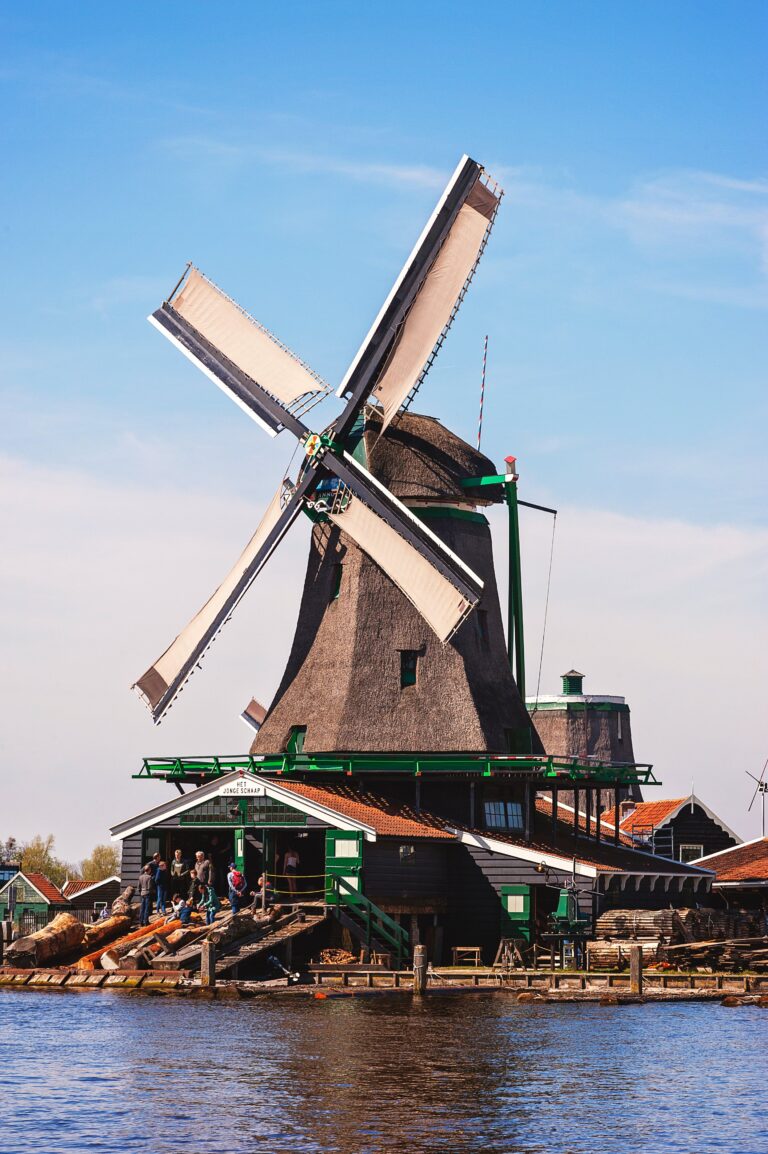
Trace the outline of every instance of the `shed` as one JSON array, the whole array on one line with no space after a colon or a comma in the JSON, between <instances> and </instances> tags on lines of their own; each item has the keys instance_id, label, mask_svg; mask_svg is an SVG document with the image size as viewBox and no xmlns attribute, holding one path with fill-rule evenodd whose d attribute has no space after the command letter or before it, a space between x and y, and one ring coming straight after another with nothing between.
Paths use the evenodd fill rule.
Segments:
<instances>
[{"instance_id":1,"label":"shed","mask_svg":"<svg viewBox=\"0 0 768 1154\"><path fill-rule=\"evenodd\" d=\"M0 888L0 921L9 918L9 907L12 903L11 889L15 895L15 907L12 920L23 929L30 930L43 926L58 913L70 908L70 903L59 888L44 874L37 872L20 871Z\"/></svg>"}]
</instances>

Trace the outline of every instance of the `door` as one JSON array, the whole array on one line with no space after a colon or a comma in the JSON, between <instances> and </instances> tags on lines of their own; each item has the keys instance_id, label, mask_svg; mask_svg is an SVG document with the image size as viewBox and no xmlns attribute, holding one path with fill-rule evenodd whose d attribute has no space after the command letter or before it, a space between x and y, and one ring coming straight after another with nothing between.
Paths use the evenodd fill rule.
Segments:
<instances>
[{"instance_id":1,"label":"door","mask_svg":"<svg viewBox=\"0 0 768 1154\"><path fill-rule=\"evenodd\" d=\"M359 892L362 888L362 833L348 831L328 830L325 836L326 858L325 864L326 880L326 902L334 905L336 900L333 888L332 877L340 877L351 887Z\"/></svg>"},{"instance_id":2,"label":"door","mask_svg":"<svg viewBox=\"0 0 768 1154\"><path fill-rule=\"evenodd\" d=\"M526 884L501 885L502 917L502 937L523 938L527 943L531 943L532 931L531 906L531 886Z\"/></svg>"}]
</instances>

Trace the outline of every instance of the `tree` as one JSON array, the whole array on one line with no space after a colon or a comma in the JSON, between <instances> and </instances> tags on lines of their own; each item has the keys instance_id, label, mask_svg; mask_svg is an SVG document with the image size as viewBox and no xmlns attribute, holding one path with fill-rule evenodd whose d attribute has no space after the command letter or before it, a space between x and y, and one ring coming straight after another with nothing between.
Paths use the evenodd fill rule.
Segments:
<instances>
[{"instance_id":1,"label":"tree","mask_svg":"<svg viewBox=\"0 0 768 1154\"><path fill-rule=\"evenodd\" d=\"M53 834L47 836L35 835L31 840L20 847L21 865L23 872L39 872L47 876L56 886L61 886L67 878L79 877L78 867L57 858L54 853L55 840Z\"/></svg>"},{"instance_id":2,"label":"tree","mask_svg":"<svg viewBox=\"0 0 768 1154\"><path fill-rule=\"evenodd\" d=\"M11 836L4 841L0 840L0 862L9 864L18 862L21 854L21 847L15 837Z\"/></svg>"},{"instance_id":3,"label":"tree","mask_svg":"<svg viewBox=\"0 0 768 1154\"><path fill-rule=\"evenodd\" d=\"M90 856L80 863L80 874L85 881L98 881L119 874L120 864L120 856L117 848L108 844L101 844L95 846Z\"/></svg>"}]
</instances>

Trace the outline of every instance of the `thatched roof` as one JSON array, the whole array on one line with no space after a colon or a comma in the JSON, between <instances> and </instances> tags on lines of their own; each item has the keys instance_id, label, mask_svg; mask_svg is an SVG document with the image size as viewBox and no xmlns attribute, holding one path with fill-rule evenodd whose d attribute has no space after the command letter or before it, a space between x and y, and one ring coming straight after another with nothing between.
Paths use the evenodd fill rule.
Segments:
<instances>
[{"instance_id":1,"label":"thatched roof","mask_svg":"<svg viewBox=\"0 0 768 1154\"><path fill-rule=\"evenodd\" d=\"M364 435L366 452L371 470L401 501L410 498L426 498L438 501L499 501L503 499L501 486L469 490L462 488L461 481L466 478L496 474L500 472L491 460L459 438L433 417L406 411L389 427L384 437L380 437L381 415L377 409L368 408Z\"/></svg>"},{"instance_id":2,"label":"thatched roof","mask_svg":"<svg viewBox=\"0 0 768 1154\"><path fill-rule=\"evenodd\" d=\"M325 523L315 526L297 629L285 674L252 748L256 754L283 751L294 727L306 727L304 749L308 752L503 752L541 749L510 671L494 572L490 531L486 522L446 517L430 518L430 528L484 580L484 595L479 607L446 645L439 642L415 608L376 564L336 528ZM434 497L436 501L468 501L460 478L493 471L492 463L433 420L408 413L370 448L369 468L400 497ZM417 653L417 684L401 687L401 651ZM340 565L342 582L335 597Z\"/></svg>"}]
</instances>

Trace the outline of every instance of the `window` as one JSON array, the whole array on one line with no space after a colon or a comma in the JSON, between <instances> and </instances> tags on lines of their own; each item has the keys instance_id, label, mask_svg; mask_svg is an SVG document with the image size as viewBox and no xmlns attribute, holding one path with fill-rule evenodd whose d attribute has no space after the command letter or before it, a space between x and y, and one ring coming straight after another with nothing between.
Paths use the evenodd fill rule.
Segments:
<instances>
[{"instance_id":1,"label":"window","mask_svg":"<svg viewBox=\"0 0 768 1154\"><path fill-rule=\"evenodd\" d=\"M521 803L512 801L487 801L484 807L486 828L518 830L523 830L523 812Z\"/></svg>"},{"instance_id":2,"label":"window","mask_svg":"<svg viewBox=\"0 0 768 1154\"><path fill-rule=\"evenodd\" d=\"M412 845L399 845L399 857L401 864L409 863L413 863L415 859L415 847Z\"/></svg>"},{"instance_id":3,"label":"window","mask_svg":"<svg viewBox=\"0 0 768 1154\"><path fill-rule=\"evenodd\" d=\"M400 681L401 689L415 685L417 680L417 669L418 655L417 651L407 650L402 650L400 656L401 656L400 671Z\"/></svg>"},{"instance_id":4,"label":"window","mask_svg":"<svg viewBox=\"0 0 768 1154\"><path fill-rule=\"evenodd\" d=\"M301 754L304 748L304 742L307 730L307 726L292 726L286 747L288 753Z\"/></svg>"},{"instance_id":5,"label":"window","mask_svg":"<svg viewBox=\"0 0 768 1154\"><path fill-rule=\"evenodd\" d=\"M525 913L526 898L522 895L506 895L505 899L506 903L506 908L508 913Z\"/></svg>"},{"instance_id":6,"label":"window","mask_svg":"<svg viewBox=\"0 0 768 1154\"><path fill-rule=\"evenodd\" d=\"M703 856L703 844L681 844L679 847L679 860L684 863L695 861Z\"/></svg>"},{"instance_id":7,"label":"window","mask_svg":"<svg viewBox=\"0 0 768 1154\"><path fill-rule=\"evenodd\" d=\"M95 911L100 911L106 909L108 903L101 901L99 902L95 902L93 907Z\"/></svg>"},{"instance_id":8,"label":"window","mask_svg":"<svg viewBox=\"0 0 768 1154\"><path fill-rule=\"evenodd\" d=\"M330 600L333 601L339 599L343 574L343 565L340 563L334 563L332 573L331 595Z\"/></svg>"},{"instance_id":9,"label":"window","mask_svg":"<svg viewBox=\"0 0 768 1154\"><path fill-rule=\"evenodd\" d=\"M357 858L360 852L357 840L350 838L337 838L334 842L334 846L333 855L337 858Z\"/></svg>"},{"instance_id":10,"label":"window","mask_svg":"<svg viewBox=\"0 0 768 1154\"><path fill-rule=\"evenodd\" d=\"M483 647L487 647L489 643L488 614L488 610L478 609L475 612L475 618L480 642Z\"/></svg>"}]
</instances>

